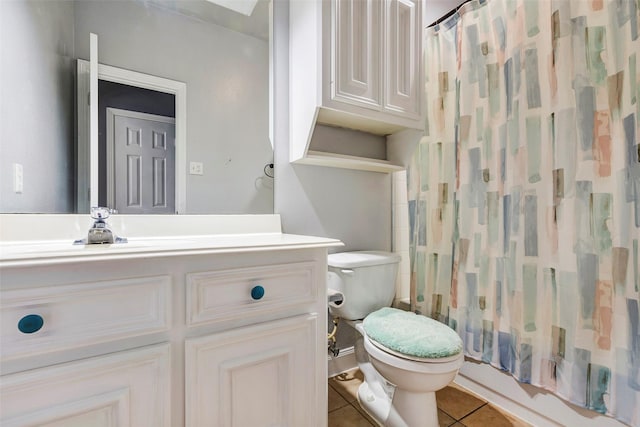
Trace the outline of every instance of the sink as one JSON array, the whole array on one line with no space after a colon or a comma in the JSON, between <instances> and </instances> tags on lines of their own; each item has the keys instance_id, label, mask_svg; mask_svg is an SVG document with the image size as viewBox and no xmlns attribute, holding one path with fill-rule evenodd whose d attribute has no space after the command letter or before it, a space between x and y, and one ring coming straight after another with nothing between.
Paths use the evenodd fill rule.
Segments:
<instances>
[{"instance_id":1,"label":"sink","mask_svg":"<svg viewBox=\"0 0 640 427\"><path fill-rule=\"evenodd\" d=\"M169 239L165 238L147 238L143 239L131 239L126 243L100 244L74 244L70 242L48 241L37 241L26 243L4 243L0 244L0 259L9 259L22 258L26 256L35 257L68 256L91 253L94 254L132 251L136 252L141 249L156 249L158 250L178 248L193 244L192 240L180 238Z\"/></svg>"},{"instance_id":2,"label":"sink","mask_svg":"<svg viewBox=\"0 0 640 427\"><path fill-rule=\"evenodd\" d=\"M126 243L96 244L75 244L69 241L51 240L46 241L10 242L0 243L0 261L11 261L38 258L60 258L78 256L96 256L123 253L167 252L165 251L197 249L203 246L207 246L205 242L210 242L210 238L205 241L194 238L178 236L174 237L158 237L132 238Z\"/></svg>"},{"instance_id":3,"label":"sink","mask_svg":"<svg viewBox=\"0 0 640 427\"><path fill-rule=\"evenodd\" d=\"M0 256L3 258L12 258L23 255L42 256L61 256L73 254L78 254L87 251L97 251L113 250L110 246L122 246L122 244L104 245L76 245L68 243L34 243L32 244L0 245ZM139 247L143 245L136 245Z\"/></svg>"}]
</instances>

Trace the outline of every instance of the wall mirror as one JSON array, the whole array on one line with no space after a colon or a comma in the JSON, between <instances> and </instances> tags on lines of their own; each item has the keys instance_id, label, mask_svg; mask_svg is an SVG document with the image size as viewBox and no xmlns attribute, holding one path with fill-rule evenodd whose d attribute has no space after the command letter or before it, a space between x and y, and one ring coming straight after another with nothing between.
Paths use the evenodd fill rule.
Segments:
<instances>
[{"instance_id":1,"label":"wall mirror","mask_svg":"<svg viewBox=\"0 0 640 427\"><path fill-rule=\"evenodd\" d=\"M99 204L109 204L123 194L135 201L137 195L130 182L125 179L124 191L109 189L107 183L131 174L138 176L174 176L176 181L155 187L156 197L153 203L179 200L175 205L160 213L214 214L273 213L273 150L270 135L271 6L269 0L235 0L228 2L237 12L206 0L2 0L0 8L0 213L86 213L90 204L89 185L80 177L90 174L91 167L84 144L86 123L78 120L84 110L83 80L90 54L90 33L96 34L98 41L100 123L98 159ZM159 167L143 174L141 163L133 162L107 142L123 115L136 122L144 114L141 120L174 121L175 131L184 133L184 146L174 148L174 159L155 160ZM123 128L129 140L137 141L136 129L142 129L141 135L151 135L149 145L171 144L171 130L167 140L158 137L166 133L124 123ZM176 96L172 84L182 84L185 90ZM154 91L154 79L162 83ZM146 92L158 92L147 99Z\"/></svg>"}]
</instances>

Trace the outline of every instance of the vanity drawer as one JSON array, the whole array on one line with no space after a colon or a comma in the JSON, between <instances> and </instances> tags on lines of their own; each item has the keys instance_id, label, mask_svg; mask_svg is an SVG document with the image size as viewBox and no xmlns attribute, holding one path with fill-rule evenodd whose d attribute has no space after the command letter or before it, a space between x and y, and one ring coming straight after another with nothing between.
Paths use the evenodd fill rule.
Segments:
<instances>
[{"instance_id":1,"label":"vanity drawer","mask_svg":"<svg viewBox=\"0 0 640 427\"><path fill-rule=\"evenodd\" d=\"M0 291L0 359L5 360L54 351L60 351L105 342L149 334L168 330L171 324L170 305L171 279L168 275L129 279Z\"/></svg>"},{"instance_id":2,"label":"vanity drawer","mask_svg":"<svg viewBox=\"0 0 640 427\"><path fill-rule=\"evenodd\" d=\"M186 280L186 322L188 327L220 321L256 316L307 303L313 303L317 296L317 286L315 282L315 263L311 262L294 263L195 273L188 274Z\"/></svg>"}]
</instances>

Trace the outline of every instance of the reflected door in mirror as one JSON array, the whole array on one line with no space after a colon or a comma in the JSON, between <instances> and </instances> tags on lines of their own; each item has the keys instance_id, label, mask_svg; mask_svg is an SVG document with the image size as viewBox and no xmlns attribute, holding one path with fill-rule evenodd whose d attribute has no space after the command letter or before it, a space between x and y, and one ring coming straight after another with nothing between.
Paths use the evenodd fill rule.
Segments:
<instances>
[{"instance_id":1,"label":"reflected door in mirror","mask_svg":"<svg viewBox=\"0 0 640 427\"><path fill-rule=\"evenodd\" d=\"M115 161L108 164L108 196L110 205L120 213L175 214L175 118L109 108L108 113L108 150L113 153L109 157Z\"/></svg>"}]
</instances>

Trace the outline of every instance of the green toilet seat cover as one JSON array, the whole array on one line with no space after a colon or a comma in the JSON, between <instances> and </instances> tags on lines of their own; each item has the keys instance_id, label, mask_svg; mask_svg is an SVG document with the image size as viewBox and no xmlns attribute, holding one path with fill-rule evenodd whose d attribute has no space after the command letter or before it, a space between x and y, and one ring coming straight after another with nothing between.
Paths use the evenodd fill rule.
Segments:
<instances>
[{"instance_id":1,"label":"green toilet seat cover","mask_svg":"<svg viewBox=\"0 0 640 427\"><path fill-rule=\"evenodd\" d=\"M462 350L462 341L455 331L443 324L425 316L393 308L385 307L367 315L362 323L367 336L388 349L413 357L434 359L450 357L459 354Z\"/></svg>"}]
</instances>

